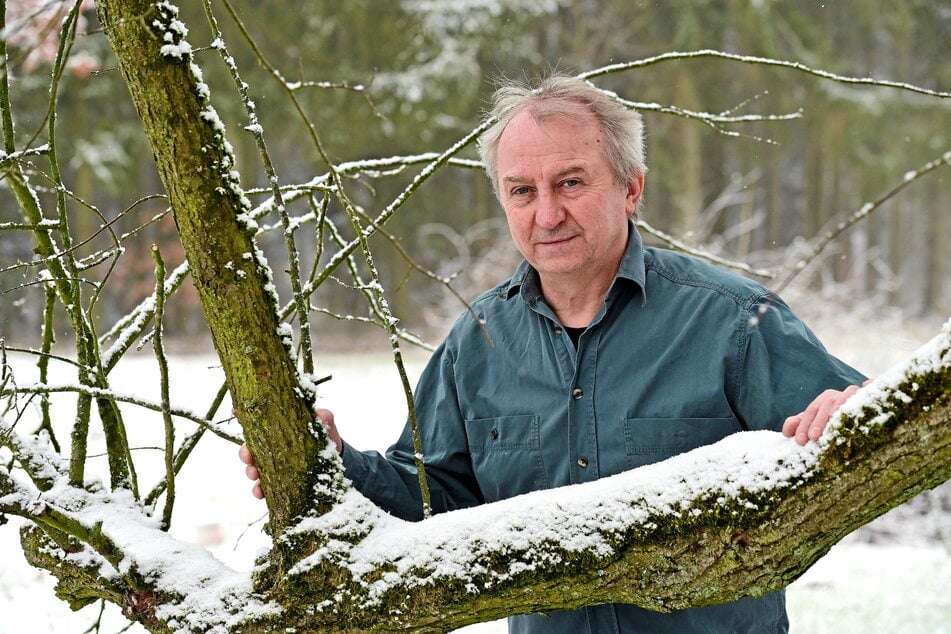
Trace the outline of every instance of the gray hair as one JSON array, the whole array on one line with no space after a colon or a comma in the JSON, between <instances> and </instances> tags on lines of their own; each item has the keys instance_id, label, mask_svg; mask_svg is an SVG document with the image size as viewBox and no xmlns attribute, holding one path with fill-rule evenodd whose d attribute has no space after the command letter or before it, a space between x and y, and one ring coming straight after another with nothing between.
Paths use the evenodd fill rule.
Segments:
<instances>
[{"instance_id":1,"label":"gray hair","mask_svg":"<svg viewBox=\"0 0 951 634\"><path fill-rule=\"evenodd\" d=\"M605 153L619 185L626 185L631 175L644 175L647 171L644 156L644 133L641 115L623 105L606 93L585 80L563 75L554 75L541 80L536 88L516 82L506 82L495 91L489 116L498 119L479 139L478 148L480 157L496 194L498 195L497 153L502 134L514 117L523 111L530 110L534 118L541 121L553 116L581 117L585 109L596 117L606 141Z\"/></svg>"}]
</instances>

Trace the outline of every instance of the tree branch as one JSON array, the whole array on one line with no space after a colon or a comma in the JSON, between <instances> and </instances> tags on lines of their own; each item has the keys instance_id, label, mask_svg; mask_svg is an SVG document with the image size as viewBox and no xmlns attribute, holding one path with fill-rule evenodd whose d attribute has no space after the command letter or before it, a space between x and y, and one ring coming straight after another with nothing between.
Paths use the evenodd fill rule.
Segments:
<instances>
[{"instance_id":1,"label":"tree branch","mask_svg":"<svg viewBox=\"0 0 951 634\"><path fill-rule=\"evenodd\" d=\"M117 601L109 592L124 584L123 603L154 590L155 610L169 616L151 630L161 632L169 619L191 614L191 631L282 632L287 628L332 632L392 631L441 633L471 623L518 613L540 612L610 602L626 602L661 611L718 603L766 593L787 586L851 531L924 490L951 479L951 324L907 361L861 390L841 409L821 443L803 447L773 431L741 433L666 461L590 483L530 494L484 506L442 514L419 523L402 522L378 509L351 489L330 514L305 519L285 536L292 541L319 534L327 545L290 569L270 608L246 583L219 583L196 598L195 580L166 574L173 557L136 557L138 569L102 585L98 595ZM198 552L195 546L180 544L118 499L102 504L104 496L58 486L48 493L14 496L23 506L0 510L22 514L48 513L55 526L86 539L114 563L155 539L161 552ZM235 579L209 557L199 577ZM198 600L222 606L219 611L191 613ZM0 492L11 499L9 474L0 469ZM62 576L64 554L43 564ZM251 606L239 619L234 605Z\"/></svg>"}]
</instances>

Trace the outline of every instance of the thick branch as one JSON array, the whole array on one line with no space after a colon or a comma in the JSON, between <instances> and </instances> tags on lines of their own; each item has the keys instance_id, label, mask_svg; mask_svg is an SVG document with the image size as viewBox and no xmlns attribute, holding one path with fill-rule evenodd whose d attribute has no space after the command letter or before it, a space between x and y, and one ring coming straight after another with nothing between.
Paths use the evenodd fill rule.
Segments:
<instances>
[{"instance_id":1,"label":"thick branch","mask_svg":"<svg viewBox=\"0 0 951 634\"><path fill-rule=\"evenodd\" d=\"M877 380L846 405L822 444L803 448L773 432L740 434L662 463L594 483L526 496L483 507L441 515L420 524L403 524L370 511L356 494L336 512L301 527L347 537L358 517L365 533L354 548L324 552L299 564L299 581L310 606L327 597L346 597L326 604L327 614L294 616L318 628L333 622L340 630L366 628L437 632L514 613L539 612L610 602L627 602L662 611L718 603L764 594L787 586L850 532L923 491L951 479L951 325L903 369ZM327 588L333 578L339 586Z\"/></svg>"},{"instance_id":2,"label":"thick branch","mask_svg":"<svg viewBox=\"0 0 951 634\"><path fill-rule=\"evenodd\" d=\"M341 632L376 631L441 632L515 613L538 612L608 602L629 602L659 611L757 596L788 585L846 534L912 497L951 478L951 321L943 334L903 367L876 380L845 405L822 443L802 447L774 432L743 433L660 463L591 483L535 493L481 507L442 514L420 523L403 522L383 513L352 489L330 513L303 521L285 536L292 542L314 535L327 546L298 562L265 601L249 584L192 545L179 543L136 510L130 499L69 489L64 480L48 492L17 495L9 474L0 469L0 510L33 520L59 546L32 560L64 581L61 594L80 604L96 597L136 607L138 617L153 631L167 631L168 619L188 619L190 631L283 632L290 626L302 631ZM105 579L91 573L89 554L72 561L61 531L108 562L135 561L131 571ZM176 557L188 557L196 578L174 574ZM221 607L214 612L196 608L210 603ZM155 544L147 553L140 552L143 544Z\"/></svg>"}]
</instances>

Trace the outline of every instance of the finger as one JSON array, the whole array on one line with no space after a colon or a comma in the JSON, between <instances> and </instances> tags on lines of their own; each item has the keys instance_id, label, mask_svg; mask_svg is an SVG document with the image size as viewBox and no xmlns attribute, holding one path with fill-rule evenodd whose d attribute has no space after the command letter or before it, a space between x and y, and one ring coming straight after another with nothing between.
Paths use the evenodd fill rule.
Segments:
<instances>
[{"instance_id":1,"label":"finger","mask_svg":"<svg viewBox=\"0 0 951 634\"><path fill-rule=\"evenodd\" d=\"M822 406L830 391L826 390L814 398L809 404L803 412L797 416L800 420L797 432L797 440L805 436L807 439L807 431L819 413Z\"/></svg>"},{"instance_id":2,"label":"finger","mask_svg":"<svg viewBox=\"0 0 951 634\"><path fill-rule=\"evenodd\" d=\"M814 441L818 441L822 435L826 427L829 420L828 415L823 417L817 417L809 427L806 433L808 440Z\"/></svg>"},{"instance_id":3,"label":"finger","mask_svg":"<svg viewBox=\"0 0 951 634\"><path fill-rule=\"evenodd\" d=\"M831 416L838 407L839 403L838 399L824 402L819 409L804 432L808 439L815 441L820 438Z\"/></svg>"},{"instance_id":4,"label":"finger","mask_svg":"<svg viewBox=\"0 0 951 634\"><path fill-rule=\"evenodd\" d=\"M263 490L260 483L255 483L251 490L252 495L256 498L260 500L260 499L264 499L264 495Z\"/></svg>"},{"instance_id":5,"label":"finger","mask_svg":"<svg viewBox=\"0 0 951 634\"><path fill-rule=\"evenodd\" d=\"M811 427L816 416L817 409L810 406L809 408L797 417L798 421L794 434L795 439L798 444L803 445L807 444L809 440L809 430Z\"/></svg>"},{"instance_id":6,"label":"finger","mask_svg":"<svg viewBox=\"0 0 951 634\"><path fill-rule=\"evenodd\" d=\"M796 439L797 444L804 445L809 441L808 430L811 424L811 416L807 417L804 413L799 415L788 417L784 423L782 431L785 436Z\"/></svg>"},{"instance_id":7,"label":"finger","mask_svg":"<svg viewBox=\"0 0 951 634\"><path fill-rule=\"evenodd\" d=\"M253 462L250 452L246 444L242 444L239 450L238 455L240 460L246 464L252 464Z\"/></svg>"},{"instance_id":8,"label":"finger","mask_svg":"<svg viewBox=\"0 0 951 634\"><path fill-rule=\"evenodd\" d=\"M857 391L858 386L851 386L845 390L841 391L835 390L827 390L814 400L805 414L803 423L801 424L797 434L797 441L804 436L806 443L810 440L817 441L823 433L829 421L841 405Z\"/></svg>"},{"instance_id":9,"label":"finger","mask_svg":"<svg viewBox=\"0 0 951 634\"><path fill-rule=\"evenodd\" d=\"M260 473L258 469L253 465L247 465L245 472L247 477L251 480L256 481L260 479Z\"/></svg>"},{"instance_id":10,"label":"finger","mask_svg":"<svg viewBox=\"0 0 951 634\"><path fill-rule=\"evenodd\" d=\"M801 418L797 415L788 417L784 422L782 429L783 434L788 437L794 437L801 422Z\"/></svg>"},{"instance_id":11,"label":"finger","mask_svg":"<svg viewBox=\"0 0 951 634\"><path fill-rule=\"evenodd\" d=\"M342 439L335 425L333 412L326 409L314 409L315 416L327 432L330 439L334 444L338 453L342 453L343 449L343 444Z\"/></svg>"},{"instance_id":12,"label":"finger","mask_svg":"<svg viewBox=\"0 0 951 634\"><path fill-rule=\"evenodd\" d=\"M819 408L808 430L808 435L811 440L818 440L824 431L828 423L841 406L859 390L858 386L853 385L840 392L834 391L828 391Z\"/></svg>"}]
</instances>

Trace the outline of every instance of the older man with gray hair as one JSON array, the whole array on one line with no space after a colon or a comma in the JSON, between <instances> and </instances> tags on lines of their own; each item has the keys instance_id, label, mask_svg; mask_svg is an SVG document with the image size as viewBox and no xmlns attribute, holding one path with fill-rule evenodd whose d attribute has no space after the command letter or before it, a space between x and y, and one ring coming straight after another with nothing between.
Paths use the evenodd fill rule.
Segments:
<instances>
[{"instance_id":1,"label":"older man with gray hair","mask_svg":"<svg viewBox=\"0 0 951 634\"><path fill-rule=\"evenodd\" d=\"M633 222L642 197L646 173L641 116L588 83L573 77L551 76L535 87L508 84L497 90L492 115L497 121L481 138L479 152L505 214L515 245L525 259L512 276L471 303L479 320L463 314L428 363L414 394L434 512L478 505L537 490L590 481L661 460L748 429L779 429L802 444L819 438L831 414L865 377L832 356L780 298L748 279L677 252L645 247ZM657 613L633 605L613 604L509 618L510 633L592 633L787 632L788 624L783 591L721 605ZM423 515L409 427L385 454L358 451L341 440L329 410L318 411L341 452L348 477L363 494L394 515L415 521ZM242 453L252 480L258 475L245 448Z\"/></svg>"}]
</instances>

